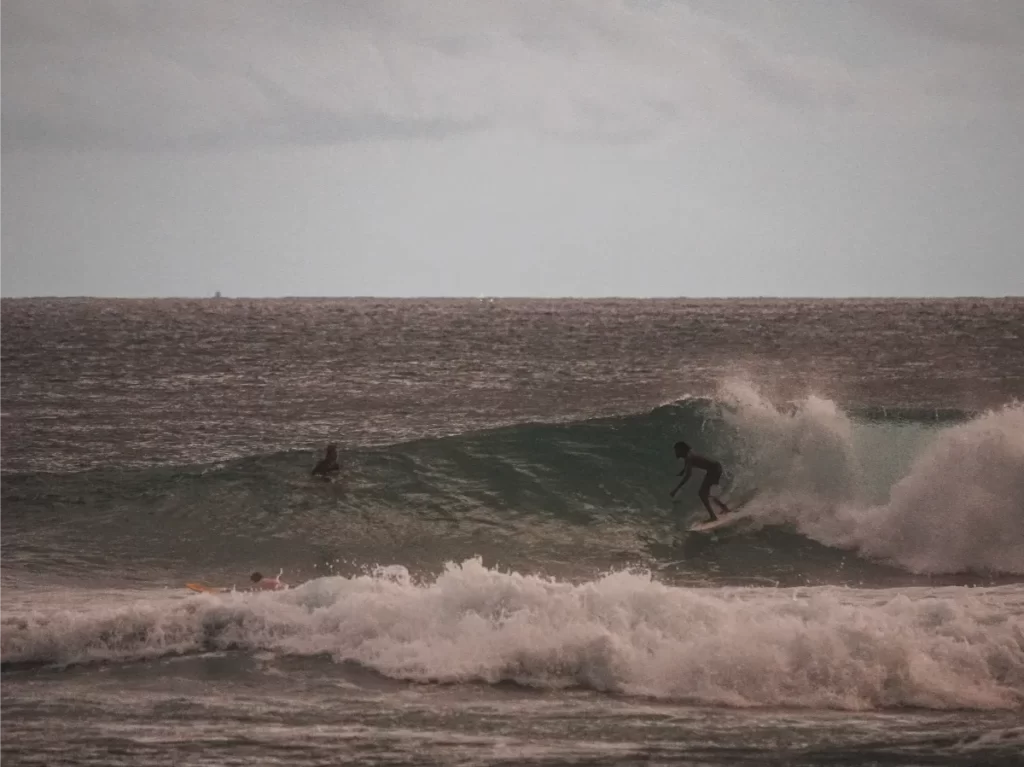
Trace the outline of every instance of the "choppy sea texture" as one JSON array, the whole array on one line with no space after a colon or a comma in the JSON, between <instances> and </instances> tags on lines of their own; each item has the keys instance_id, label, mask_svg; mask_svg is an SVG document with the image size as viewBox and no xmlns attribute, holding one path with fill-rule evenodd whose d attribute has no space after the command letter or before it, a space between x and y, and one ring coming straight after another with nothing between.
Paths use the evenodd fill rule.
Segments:
<instances>
[{"instance_id":1,"label":"choppy sea texture","mask_svg":"<svg viewBox=\"0 0 1024 767\"><path fill-rule=\"evenodd\" d=\"M1017 765L1024 745L1024 412L1020 403L1024 301L543 301L3 301L2 632L4 764L530 764ZM725 463L724 494L750 517L715 537L685 533L688 522L703 515L691 486L675 503L667 497L678 469L670 445L681 437ZM312 479L308 472L327 438L342 444L343 477L332 484ZM241 591L253 568L283 575L294 588L274 594ZM228 591L195 596L182 586L199 579Z\"/></svg>"},{"instance_id":2,"label":"choppy sea texture","mask_svg":"<svg viewBox=\"0 0 1024 767\"><path fill-rule=\"evenodd\" d=\"M465 432L510 423L633 413L692 395L713 395L724 377L747 377L776 402L813 393L850 407L985 410L1024 396L1024 298L935 300L388 300L360 299L193 300L4 299L2 303L2 464L4 471L67 471L100 466L198 463L307 447L331 438L353 447Z\"/></svg>"}]
</instances>

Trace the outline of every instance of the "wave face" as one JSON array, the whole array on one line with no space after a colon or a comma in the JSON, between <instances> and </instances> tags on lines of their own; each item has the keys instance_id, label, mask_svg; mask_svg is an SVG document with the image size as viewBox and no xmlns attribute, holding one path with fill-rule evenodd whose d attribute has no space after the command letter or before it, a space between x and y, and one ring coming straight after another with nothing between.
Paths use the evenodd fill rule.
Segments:
<instances>
[{"instance_id":1,"label":"wave face","mask_svg":"<svg viewBox=\"0 0 1024 767\"><path fill-rule=\"evenodd\" d=\"M37 612L3 620L2 653L6 667L131 661L219 651L264 652L358 664L392 678L422 682L509 682L542 689L582 688L679 701L732 706L814 707L854 710L908 707L940 709L998 709L1024 706L1024 649L1020 634L1024 610L1018 587L862 591L827 587L804 589L687 589L664 585L643 574L619 572L579 585L549 578L498 572L472 560L449 566L435 579L418 583L398 565L363 577L323 577L286 592L150 599L125 606Z\"/></svg>"},{"instance_id":2,"label":"wave face","mask_svg":"<svg viewBox=\"0 0 1024 767\"><path fill-rule=\"evenodd\" d=\"M815 570L818 583L865 582L883 565L911 573L1024 574L1024 406L1015 403L980 415L909 411L848 413L831 400L811 396L782 406L747 384L726 383L714 399L689 399L640 414L567 423L523 425L346 452L344 481L333 484L310 480L311 452L278 453L195 467L87 471L73 475L7 474L3 483L3 554L6 566L76 575L110 571L141 575L170 568L183 573L237 574L252 567L333 568L400 561L412 568L438 572L445 562L482 556L484 561L525 570L589 577L609 569L674 560L695 577L758 576L781 580ZM695 496L699 475L673 504L667 495L678 469L670 447L679 438L725 463L724 497L745 500L753 521L711 545L706 537L689 536L678 546L670 542L689 517L703 513Z\"/></svg>"}]
</instances>

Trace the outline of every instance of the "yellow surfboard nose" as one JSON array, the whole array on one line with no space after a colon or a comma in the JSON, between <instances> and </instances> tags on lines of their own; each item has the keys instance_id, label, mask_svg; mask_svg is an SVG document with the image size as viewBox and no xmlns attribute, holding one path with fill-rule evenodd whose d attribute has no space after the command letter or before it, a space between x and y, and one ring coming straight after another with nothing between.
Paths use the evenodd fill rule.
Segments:
<instances>
[{"instance_id":1,"label":"yellow surfboard nose","mask_svg":"<svg viewBox=\"0 0 1024 767\"><path fill-rule=\"evenodd\" d=\"M185 587L193 591L203 593L217 593L223 591L224 589L208 586L204 584L196 582L185 583Z\"/></svg>"}]
</instances>

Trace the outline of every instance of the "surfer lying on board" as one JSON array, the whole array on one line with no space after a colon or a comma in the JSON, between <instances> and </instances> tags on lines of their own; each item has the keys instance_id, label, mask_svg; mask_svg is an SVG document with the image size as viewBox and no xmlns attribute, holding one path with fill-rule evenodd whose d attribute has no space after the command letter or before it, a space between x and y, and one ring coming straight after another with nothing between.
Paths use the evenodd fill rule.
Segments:
<instances>
[{"instance_id":1,"label":"surfer lying on board","mask_svg":"<svg viewBox=\"0 0 1024 767\"><path fill-rule=\"evenodd\" d=\"M340 473L340 466L337 457L337 448L335 444L331 443L326 446L324 458L319 461L313 469L311 473L312 476L319 476L326 480L332 474Z\"/></svg>"},{"instance_id":2,"label":"surfer lying on board","mask_svg":"<svg viewBox=\"0 0 1024 767\"><path fill-rule=\"evenodd\" d=\"M693 452L687 443L680 441L674 444L675 457L684 459L684 466L680 473L682 479L679 483L670 493L673 498L690 477L694 467L705 471L705 476L697 494L714 522L717 518L708 500L713 500L721 509L723 513L729 513L730 509L720 500L709 496L712 487L720 482L723 468L719 462L709 458Z\"/></svg>"},{"instance_id":3,"label":"surfer lying on board","mask_svg":"<svg viewBox=\"0 0 1024 767\"><path fill-rule=\"evenodd\" d=\"M264 577L260 572L253 572L249 579L255 584L251 587L255 590L272 590L274 591L283 589L288 587L280 580L281 572L275 577Z\"/></svg>"}]
</instances>

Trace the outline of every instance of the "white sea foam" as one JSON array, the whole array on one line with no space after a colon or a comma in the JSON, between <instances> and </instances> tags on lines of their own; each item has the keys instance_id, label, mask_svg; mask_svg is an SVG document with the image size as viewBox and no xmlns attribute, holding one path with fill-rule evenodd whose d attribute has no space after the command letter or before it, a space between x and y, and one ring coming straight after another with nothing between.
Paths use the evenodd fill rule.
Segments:
<instances>
[{"instance_id":1,"label":"white sea foam","mask_svg":"<svg viewBox=\"0 0 1024 767\"><path fill-rule=\"evenodd\" d=\"M763 490L750 509L765 523L790 523L804 534L825 544L855 549L869 557L886 560L916 573L983 572L1024 573L1024 404L1009 405L958 425L913 430L909 436L883 432L884 439L859 426L831 401L811 396L787 409L779 409L748 386L732 383L723 388L724 415L737 435L743 470Z\"/></svg>"},{"instance_id":2,"label":"white sea foam","mask_svg":"<svg viewBox=\"0 0 1024 767\"><path fill-rule=\"evenodd\" d=\"M100 609L4 616L1 652L6 663L68 663L135 660L214 650L329 656L339 662L356 662L393 678L426 682L513 682L540 688L584 687L600 691L727 706L795 706L864 709L903 707L990 709L1024 706L1024 590L1020 586L980 589L858 591L845 589L688 589L662 585L646 574L620 572L582 584L494 571L473 560L450 566L433 582L416 584L400 566L373 576L320 578L288 592L165 599Z\"/></svg>"},{"instance_id":3,"label":"white sea foam","mask_svg":"<svg viewBox=\"0 0 1024 767\"><path fill-rule=\"evenodd\" d=\"M719 398L723 406L722 416L735 435L733 451L740 456L741 464L738 468L763 491L803 492L825 499L846 500L864 484L854 444L852 422L833 401L812 395L785 408L780 408L766 398L754 387L740 381L728 381L720 388Z\"/></svg>"}]
</instances>

